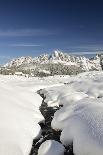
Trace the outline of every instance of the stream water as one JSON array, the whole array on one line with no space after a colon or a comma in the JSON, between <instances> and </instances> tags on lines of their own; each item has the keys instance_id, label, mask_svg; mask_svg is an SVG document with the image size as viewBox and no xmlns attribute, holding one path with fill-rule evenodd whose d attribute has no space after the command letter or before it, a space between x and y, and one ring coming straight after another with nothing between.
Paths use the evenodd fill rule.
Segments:
<instances>
[{"instance_id":1,"label":"stream water","mask_svg":"<svg viewBox=\"0 0 103 155\"><path fill-rule=\"evenodd\" d=\"M51 122L53 118L54 114L57 110L59 110L60 107L49 107L48 108L47 103L44 102L45 99L44 94L40 94L40 91L36 92L43 98L42 105L41 103L40 110L45 119L45 123L40 123L40 124L42 131L41 137L38 139L33 140L33 143L32 148L30 154L31 155L36 155L38 154L38 150L40 146L44 141L49 140L53 140L57 141L61 143L60 141L60 137L61 131L56 131L51 128ZM65 147L65 150L64 155L73 155L73 148L72 146L74 145L69 145L71 146Z\"/></svg>"}]
</instances>

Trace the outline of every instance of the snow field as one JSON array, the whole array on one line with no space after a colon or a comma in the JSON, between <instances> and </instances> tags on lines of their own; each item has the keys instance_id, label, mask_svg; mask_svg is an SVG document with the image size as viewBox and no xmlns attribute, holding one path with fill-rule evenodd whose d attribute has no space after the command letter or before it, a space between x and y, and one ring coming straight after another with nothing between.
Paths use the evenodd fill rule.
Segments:
<instances>
[{"instance_id":1,"label":"snow field","mask_svg":"<svg viewBox=\"0 0 103 155\"><path fill-rule=\"evenodd\" d=\"M64 105L59 109L61 110L57 110L52 121L51 125L53 129L58 130L62 130L61 136L60 139L63 145L67 145L71 144L72 141L73 143L73 151L75 155L103 155L103 97L103 73L101 72L86 72L88 73L83 73L78 75L74 77L68 78L68 82L66 85L62 86L58 86L50 88L44 89L44 93L46 97L45 101L47 101L49 107L50 106Z\"/></svg>"},{"instance_id":2,"label":"snow field","mask_svg":"<svg viewBox=\"0 0 103 155\"><path fill-rule=\"evenodd\" d=\"M44 88L41 92L45 95L45 102L47 102L48 106L54 107L55 106L63 105L54 115L51 125L53 129L58 130L62 130L60 138L62 144L55 141L50 140L45 142L41 145L39 150L38 155L52 155L50 154L62 155L64 151L63 145L68 145L73 141L73 150L75 155L103 155L103 72L88 72L86 73L82 73L76 76L58 76L42 78L29 78L13 76L0 76L0 155L29 155L31 148L33 139L40 137L41 133L41 129L38 123L44 121L44 119L39 110L39 108L42 102L42 98L35 92L38 90ZM66 83L65 85L62 83Z\"/></svg>"},{"instance_id":3,"label":"snow field","mask_svg":"<svg viewBox=\"0 0 103 155\"><path fill-rule=\"evenodd\" d=\"M50 87L56 85L62 85L65 78L66 80L67 78L68 77L57 78L59 77L39 78L28 78L16 76L6 76L0 75L0 155L29 155L32 145L33 139L37 138L41 136L41 129L38 123L44 121L44 118L41 113L39 109L40 106L42 102L42 98L38 95L36 91L42 88Z\"/></svg>"}]
</instances>

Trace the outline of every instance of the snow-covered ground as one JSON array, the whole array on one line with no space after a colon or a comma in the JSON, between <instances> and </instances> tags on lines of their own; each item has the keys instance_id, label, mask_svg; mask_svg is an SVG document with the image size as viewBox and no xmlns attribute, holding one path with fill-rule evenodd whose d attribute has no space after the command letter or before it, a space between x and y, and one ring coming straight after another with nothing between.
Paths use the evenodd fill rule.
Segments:
<instances>
[{"instance_id":1,"label":"snow-covered ground","mask_svg":"<svg viewBox=\"0 0 103 155\"><path fill-rule=\"evenodd\" d=\"M45 101L50 107L56 106L63 105L54 115L51 125L53 129L62 131L60 138L62 144L55 141L50 140L43 143L40 147L38 154L41 155L48 155L55 154L62 155L64 150L63 145L69 145L73 141L73 150L75 155L103 155L103 72L92 72L82 73L76 76L58 76L42 78L29 78L14 76L6 76L0 75L0 155L29 155L32 145L33 139L39 137L41 134L41 129L38 123L44 121L44 118L40 112L39 108L42 102L42 98L36 93L37 90L44 89L40 91L46 96Z\"/></svg>"},{"instance_id":2,"label":"snow-covered ground","mask_svg":"<svg viewBox=\"0 0 103 155\"><path fill-rule=\"evenodd\" d=\"M44 93L46 97L45 102L47 102L49 106L57 106L62 105L64 106L59 109L61 110L57 110L52 121L51 125L53 129L58 130L62 130L60 138L62 144L67 146L73 142L73 151L75 155L103 155L103 72L86 72L88 73L83 73L73 77L68 78L68 80L67 84L60 86L56 86L51 88L47 88L41 91Z\"/></svg>"},{"instance_id":3,"label":"snow-covered ground","mask_svg":"<svg viewBox=\"0 0 103 155\"><path fill-rule=\"evenodd\" d=\"M65 81L68 77L69 76L65 77L58 78L58 76L54 77L56 78L51 77L47 78L28 78L16 76L6 76L0 75L0 155L29 155L32 145L33 139L39 137L41 133L41 129L38 123L45 120L44 119L44 118L39 110L39 108L42 102L42 98L36 93L36 91L42 88L49 87L56 85L62 85L63 81Z\"/></svg>"}]
</instances>

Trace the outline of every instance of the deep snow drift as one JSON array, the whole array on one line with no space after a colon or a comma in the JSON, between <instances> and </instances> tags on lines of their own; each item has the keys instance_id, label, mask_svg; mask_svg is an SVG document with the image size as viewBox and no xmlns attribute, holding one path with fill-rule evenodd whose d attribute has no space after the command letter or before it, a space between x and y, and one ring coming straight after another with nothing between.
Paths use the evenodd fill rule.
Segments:
<instances>
[{"instance_id":1,"label":"deep snow drift","mask_svg":"<svg viewBox=\"0 0 103 155\"><path fill-rule=\"evenodd\" d=\"M41 133L41 129L38 123L45 120L44 119L44 118L39 110L39 108L42 102L42 98L36 93L36 91L42 88L49 87L55 85L62 85L63 81L64 81L69 77L60 77L62 78L54 77L56 78L51 77L43 79L44 78L29 78L13 76L4 76L0 75L0 155L29 155L32 145L33 139L39 137Z\"/></svg>"},{"instance_id":2,"label":"deep snow drift","mask_svg":"<svg viewBox=\"0 0 103 155\"><path fill-rule=\"evenodd\" d=\"M75 155L103 155L103 72L86 72L88 73L83 73L76 76L58 76L42 78L29 78L13 76L0 76L0 155L29 155L32 145L33 140L41 135L41 129L38 123L44 121L44 118L40 112L39 108L42 102L42 98L35 91L42 89L40 93L43 93L45 97L45 101L50 107L56 106L60 106L61 108L55 112L51 125L53 129L62 131L60 136L61 144L55 141L47 141L42 144L39 149L38 153L41 155L43 151L43 155L47 155L54 154L55 152L59 155L63 154L64 149L63 145L67 146L73 142L73 151ZM46 151L45 146L48 146ZM58 149L55 150L56 145Z\"/></svg>"},{"instance_id":3,"label":"deep snow drift","mask_svg":"<svg viewBox=\"0 0 103 155\"><path fill-rule=\"evenodd\" d=\"M3 79L3 77L0 77L0 154L3 155L28 155L30 151L32 144L32 140L40 135L41 128L40 127L38 124L38 122L42 121L44 119L39 110L39 107L41 103L42 99L40 96L35 93L32 92L28 89L18 86L18 81L14 83L16 85L13 85L13 81L10 81L10 82ZM9 83L12 82L12 84Z\"/></svg>"},{"instance_id":4,"label":"deep snow drift","mask_svg":"<svg viewBox=\"0 0 103 155\"><path fill-rule=\"evenodd\" d=\"M72 143L73 141L73 151L75 155L103 155L103 73L101 72L90 72L86 73L83 73L78 75L74 77L68 78L68 81L66 85L43 89L42 92L43 94L43 91L46 97L45 101L47 102L49 106L62 105L64 106L54 114L54 117L51 124L53 129L58 130L62 130L61 137L60 136L61 141L64 145L68 145Z\"/></svg>"}]
</instances>

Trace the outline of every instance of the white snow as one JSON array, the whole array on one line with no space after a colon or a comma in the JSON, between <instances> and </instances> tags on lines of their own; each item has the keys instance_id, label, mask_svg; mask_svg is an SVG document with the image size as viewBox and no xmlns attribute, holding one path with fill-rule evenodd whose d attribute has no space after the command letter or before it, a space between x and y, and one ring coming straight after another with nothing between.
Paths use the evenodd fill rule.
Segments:
<instances>
[{"instance_id":1,"label":"white snow","mask_svg":"<svg viewBox=\"0 0 103 155\"><path fill-rule=\"evenodd\" d=\"M46 97L45 101L47 101L49 107L50 106L57 106L62 105L64 106L59 109L61 110L57 110L52 121L51 125L53 129L58 130L62 130L61 137L60 136L61 141L64 145L68 145L72 143L73 141L73 151L75 155L103 155L103 72L86 72L88 73L83 73L76 76L68 77L68 82L66 81L67 85L56 86L51 88L47 88L43 90L42 91Z\"/></svg>"},{"instance_id":2,"label":"white snow","mask_svg":"<svg viewBox=\"0 0 103 155\"><path fill-rule=\"evenodd\" d=\"M73 141L73 146L74 154L79 155L102 155L103 153L103 99L84 99L83 100L79 101L74 107L70 108L70 111L68 111L68 117L65 118L65 123L66 123L63 129L61 136L61 141L64 145L68 145L69 143Z\"/></svg>"},{"instance_id":3,"label":"white snow","mask_svg":"<svg viewBox=\"0 0 103 155\"><path fill-rule=\"evenodd\" d=\"M12 85L10 84L11 80L10 82L3 79L3 77L0 77L0 154L3 155L15 155L13 154L22 155L28 155L30 151L32 144L32 140L37 137L40 136L41 129L39 125L38 126L38 122L43 121L44 119L39 110L39 105L41 104L42 100L42 98L37 94L32 92L28 89L18 86L19 81L17 79L17 84L15 79L15 85L13 85L13 81L12 80Z\"/></svg>"},{"instance_id":4,"label":"white snow","mask_svg":"<svg viewBox=\"0 0 103 155\"><path fill-rule=\"evenodd\" d=\"M39 108L42 102L42 98L35 92L38 90L42 88L49 87L56 85L62 85L63 81L69 77L62 77L60 78L59 76L55 77L41 78L30 78L15 76L6 76L0 75L0 155L29 155L32 145L33 139L39 137L41 134L41 129L38 123L45 120L44 119L44 118L39 110Z\"/></svg>"},{"instance_id":5,"label":"white snow","mask_svg":"<svg viewBox=\"0 0 103 155\"><path fill-rule=\"evenodd\" d=\"M38 155L51 155L55 154L58 155L62 155L64 151L63 145L68 145L73 141L73 150L75 155L103 155L103 72L90 72L82 73L76 76L58 76L42 78L29 78L14 76L0 76L0 155L29 155L31 148L33 139L38 137L41 133L41 129L38 123L45 120L44 119L39 110L39 106L40 106L42 102L42 98L35 92L38 90L44 88L41 92L46 96L45 102L47 102L48 106L56 106L63 105L54 115L51 125L53 129L62 131L60 138L62 144L55 141L48 140L41 145L39 149ZM66 83L65 85L62 83Z\"/></svg>"},{"instance_id":6,"label":"white snow","mask_svg":"<svg viewBox=\"0 0 103 155\"><path fill-rule=\"evenodd\" d=\"M50 71L46 70L43 70L39 69L39 72L44 73L50 75Z\"/></svg>"},{"instance_id":7,"label":"white snow","mask_svg":"<svg viewBox=\"0 0 103 155\"><path fill-rule=\"evenodd\" d=\"M4 65L4 67L13 67L13 66L17 67L23 65L25 69L35 69L36 67L35 63L42 64L47 64L47 65L51 63L52 64L56 64L60 63L68 66L74 66L82 68L82 70L88 71L93 70L97 70L101 71L102 70L100 62L100 57L98 55L92 59L87 58L83 56L74 56L70 54L61 52L62 51L57 50L55 51L51 54L47 55L49 54L44 54L37 57L34 57L34 58L27 56L29 57L22 57L14 59L10 62Z\"/></svg>"},{"instance_id":8,"label":"white snow","mask_svg":"<svg viewBox=\"0 0 103 155\"><path fill-rule=\"evenodd\" d=\"M38 155L64 155L64 153L65 149L63 145L56 141L52 140L48 140L43 143L41 145L38 151Z\"/></svg>"}]
</instances>

